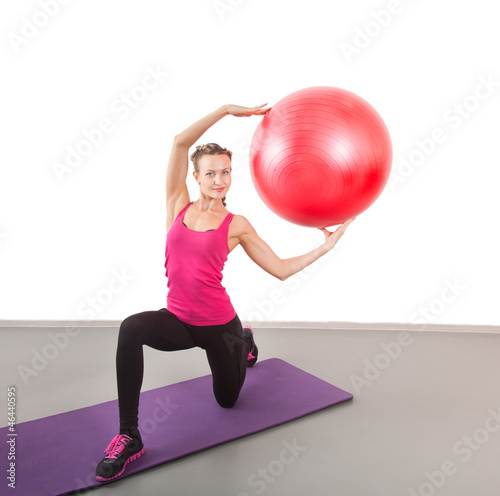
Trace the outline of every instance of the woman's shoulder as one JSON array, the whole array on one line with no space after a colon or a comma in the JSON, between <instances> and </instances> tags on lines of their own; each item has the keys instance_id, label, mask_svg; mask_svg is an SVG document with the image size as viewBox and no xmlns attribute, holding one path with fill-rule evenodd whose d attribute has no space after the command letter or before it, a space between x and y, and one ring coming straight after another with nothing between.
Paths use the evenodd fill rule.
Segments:
<instances>
[{"instance_id":1,"label":"woman's shoulder","mask_svg":"<svg viewBox=\"0 0 500 496\"><path fill-rule=\"evenodd\" d=\"M232 213L233 217L232 219L232 223L240 225L249 224L250 224L247 218L242 215Z\"/></svg>"},{"instance_id":2,"label":"woman's shoulder","mask_svg":"<svg viewBox=\"0 0 500 496\"><path fill-rule=\"evenodd\" d=\"M238 214L233 214L233 217L231 221L231 227L234 236L239 236L254 230L253 227L249 221L245 216Z\"/></svg>"}]
</instances>

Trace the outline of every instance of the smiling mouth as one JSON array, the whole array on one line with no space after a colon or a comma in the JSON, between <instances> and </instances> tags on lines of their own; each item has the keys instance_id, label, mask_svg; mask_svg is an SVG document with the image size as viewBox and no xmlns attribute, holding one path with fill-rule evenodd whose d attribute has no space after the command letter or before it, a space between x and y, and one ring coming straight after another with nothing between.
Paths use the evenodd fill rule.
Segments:
<instances>
[{"instance_id":1,"label":"smiling mouth","mask_svg":"<svg viewBox=\"0 0 500 496\"><path fill-rule=\"evenodd\" d=\"M226 188L214 188L215 191L222 191Z\"/></svg>"}]
</instances>

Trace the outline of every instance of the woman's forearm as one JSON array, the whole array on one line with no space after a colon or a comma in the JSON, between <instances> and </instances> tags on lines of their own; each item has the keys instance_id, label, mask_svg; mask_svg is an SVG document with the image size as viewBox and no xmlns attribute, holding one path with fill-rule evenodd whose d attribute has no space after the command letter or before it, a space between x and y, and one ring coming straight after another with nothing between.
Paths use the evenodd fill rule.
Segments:
<instances>
[{"instance_id":1,"label":"woman's forearm","mask_svg":"<svg viewBox=\"0 0 500 496\"><path fill-rule=\"evenodd\" d=\"M227 105L224 105L202 118L184 130L175 137L175 143L189 147L190 147L212 126L223 117L228 115Z\"/></svg>"},{"instance_id":2,"label":"woman's forearm","mask_svg":"<svg viewBox=\"0 0 500 496\"><path fill-rule=\"evenodd\" d=\"M302 270L317 260L322 256L326 254L330 249L324 244L311 251L305 254L298 256L282 260L282 274L280 278L282 280L284 280L298 272Z\"/></svg>"}]
</instances>

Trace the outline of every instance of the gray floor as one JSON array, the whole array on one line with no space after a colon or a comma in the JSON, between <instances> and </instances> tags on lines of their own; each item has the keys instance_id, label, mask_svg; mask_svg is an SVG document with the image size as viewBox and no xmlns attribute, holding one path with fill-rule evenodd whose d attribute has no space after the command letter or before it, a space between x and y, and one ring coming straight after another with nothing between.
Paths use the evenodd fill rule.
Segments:
<instances>
[{"instance_id":1,"label":"gray floor","mask_svg":"<svg viewBox=\"0 0 500 496\"><path fill-rule=\"evenodd\" d=\"M498 496L500 492L500 361L498 357L500 334L378 331L311 329L259 329L255 331L261 359L278 357L354 394L353 400L289 423L175 461L88 492L92 495L206 495L249 496L257 494L274 495L411 496ZM18 366L30 366L31 359L62 329L36 328L1 329L1 373L5 388L15 384L18 389L18 422L25 421L106 401L116 398L114 356L118 328L84 328L77 336L68 338L66 346L35 375L22 380ZM143 391L210 373L203 352L197 349L168 354L145 348L146 366ZM287 442L304 449L289 465L280 464L279 455ZM6 412L5 394L1 394L0 411ZM1 415L1 425L6 426L5 415Z\"/></svg>"}]
</instances>

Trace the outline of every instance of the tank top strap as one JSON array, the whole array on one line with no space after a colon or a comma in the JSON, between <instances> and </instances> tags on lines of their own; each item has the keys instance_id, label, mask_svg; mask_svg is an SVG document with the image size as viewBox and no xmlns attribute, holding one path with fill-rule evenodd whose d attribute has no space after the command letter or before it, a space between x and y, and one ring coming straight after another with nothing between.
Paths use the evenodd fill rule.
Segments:
<instances>
[{"instance_id":1,"label":"tank top strap","mask_svg":"<svg viewBox=\"0 0 500 496\"><path fill-rule=\"evenodd\" d=\"M183 216L186 211L193 202L191 201L181 210L174 221L174 223L177 222L178 219L182 219L180 220L182 221Z\"/></svg>"},{"instance_id":2,"label":"tank top strap","mask_svg":"<svg viewBox=\"0 0 500 496\"><path fill-rule=\"evenodd\" d=\"M234 214L233 213L229 213L225 218L222 223L219 229L220 230L224 231L227 235L229 228L229 224L234 216Z\"/></svg>"}]
</instances>

